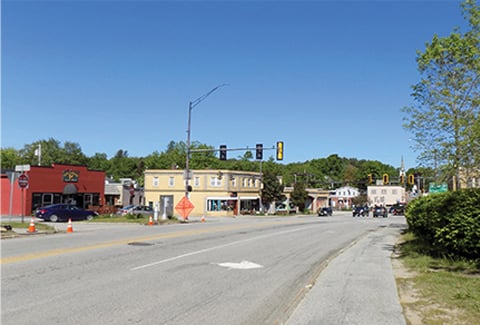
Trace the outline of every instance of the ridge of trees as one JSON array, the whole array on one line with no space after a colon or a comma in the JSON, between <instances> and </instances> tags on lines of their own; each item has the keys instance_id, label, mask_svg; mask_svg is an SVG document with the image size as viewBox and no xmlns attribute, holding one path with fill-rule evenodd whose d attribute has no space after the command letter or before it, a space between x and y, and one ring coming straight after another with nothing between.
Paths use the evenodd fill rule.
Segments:
<instances>
[{"instance_id":1,"label":"ridge of trees","mask_svg":"<svg viewBox=\"0 0 480 325\"><path fill-rule=\"evenodd\" d=\"M214 147L210 145L192 142L191 149L212 149L212 152L191 152L190 169L221 169L263 172L274 177L281 177L283 186L293 186L298 183L302 183L305 188L314 188L333 189L345 185L350 185L362 189L366 189L368 178L368 174L372 174L375 178L380 179L384 173L389 174L391 181L395 184L399 174L399 169L387 164L377 161L339 157L336 153L324 158L318 158L303 162L284 164L276 162L272 156L262 162L254 160L251 152L247 151L241 156L223 161L218 159L214 151ZM63 143L55 139L51 138L25 145L22 149L6 148L0 148L2 170L14 169L15 165L29 164L38 166L38 157L35 152L41 144L41 166L50 166L55 163L62 164L84 165L91 169L105 171L107 176L115 180L122 178L131 178L136 180L142 187L144 183L143 174L146 169L184 169L186 157L186 143L171 141L162 152L155 151L144 157L130 157L127 150L120 149L110 160L105 153L95 153L91 158L84 154L79 144L67 141Z\"/></svg>"}]
</instances>

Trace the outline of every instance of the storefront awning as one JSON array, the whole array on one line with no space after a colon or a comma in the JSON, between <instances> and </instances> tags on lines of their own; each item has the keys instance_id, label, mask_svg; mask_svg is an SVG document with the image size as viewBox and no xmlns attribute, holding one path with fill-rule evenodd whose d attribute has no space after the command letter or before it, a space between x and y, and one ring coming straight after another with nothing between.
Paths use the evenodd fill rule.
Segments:
<instances>
[{"instance_id":1,"label":"storefront awning","mask_svg":"<svg viewBox=\"0 0 480 325\"><path fill-rule=\"evenodd\" d=\"M63 192L64 195L77 194L78 192L78 190L74 183L73 185L72 183L68 184L64 187Z\"/></svg>"}]
</instances>

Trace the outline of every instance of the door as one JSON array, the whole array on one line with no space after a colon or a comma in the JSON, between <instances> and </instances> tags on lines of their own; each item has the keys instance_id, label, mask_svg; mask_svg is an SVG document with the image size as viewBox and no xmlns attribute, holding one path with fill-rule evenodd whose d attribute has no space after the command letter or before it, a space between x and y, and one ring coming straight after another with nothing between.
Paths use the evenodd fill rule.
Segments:
<instances>
[{"instance_id":1,"label":"door","mask_svg":"<svg viewBox=\"0 0 480 325\"><path fill-rule=\"evenodd\" d=\"M173 199L173 195L160 195L160 199L159 201L160 205L160 209L159 214L162 218L165 217L171 218L173 215L173 205L174 207Z\"/></svg>"}]
</instances>

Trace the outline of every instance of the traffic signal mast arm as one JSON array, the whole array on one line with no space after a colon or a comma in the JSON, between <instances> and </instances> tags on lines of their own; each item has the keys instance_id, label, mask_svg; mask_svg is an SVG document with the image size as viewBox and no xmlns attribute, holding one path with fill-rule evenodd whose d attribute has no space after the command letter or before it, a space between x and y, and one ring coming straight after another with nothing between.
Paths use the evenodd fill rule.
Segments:
<instances>
[{"instance_id":1,"label":"traffic signal mast arm","mask_svg":"<svg viewBox=\"0 0 480 325\"><path fill-rule=\"evenodd\" d=\"M222 150L229 151L253 151L257 149L255 148L251 148L248 147L244 148L227 148ZM217 152L221 150L221 148L216 148L212 149L191 149L190 152ZM276 148L275 146L271 147L273 148L263 147L263 150L275 150Z\"/></svg>"}]
</instances>

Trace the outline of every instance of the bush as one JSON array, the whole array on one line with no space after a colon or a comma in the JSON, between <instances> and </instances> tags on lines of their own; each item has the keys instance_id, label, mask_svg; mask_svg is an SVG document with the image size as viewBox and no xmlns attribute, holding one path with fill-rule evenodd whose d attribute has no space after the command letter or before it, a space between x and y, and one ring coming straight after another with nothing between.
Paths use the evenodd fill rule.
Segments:
<instances>
[{"instance_id":1,"label":"bush","mask_svg":"<svg viewBox=\"0 0 480 325\"><path fill-rule=\"evenodd\" d=\"M429 244L434 254L440 256L445 256L456 258L479 259L480 253L480 189L468 189L454 192L440 193L431 195L414 200L409 203L406 212L406 217L409 228L418 238Z\"/></svg>"}]
</instances>

